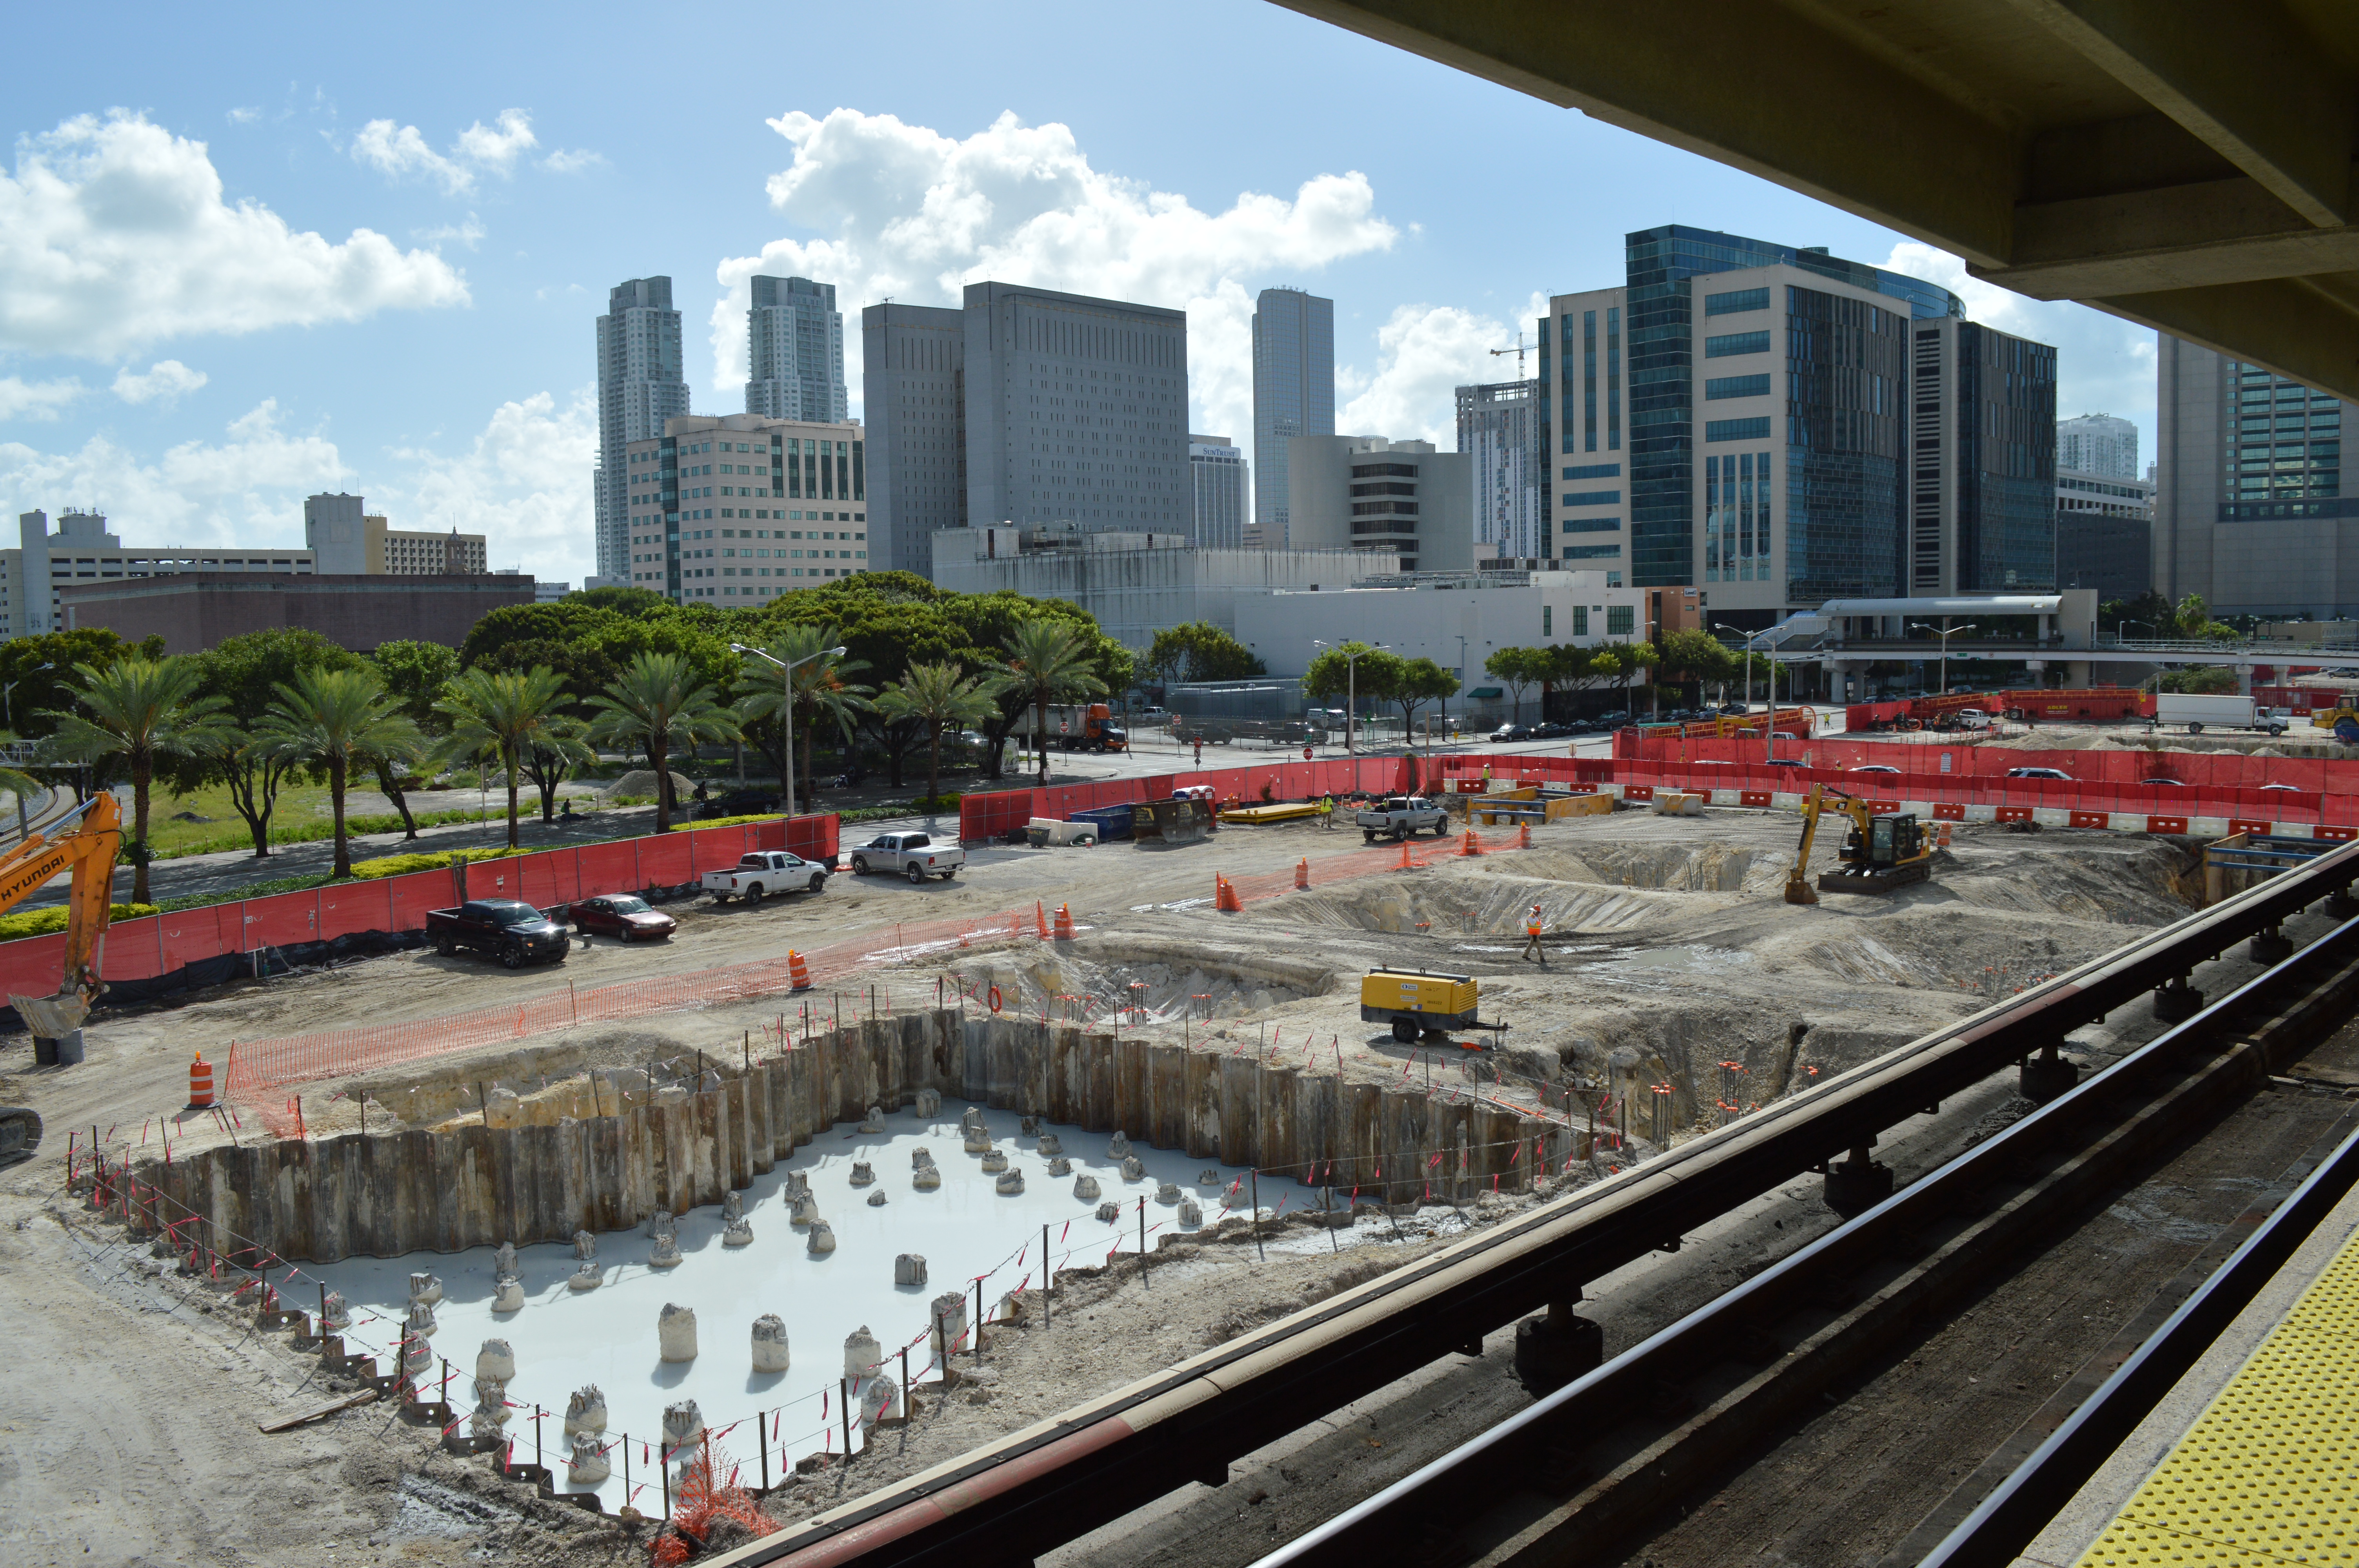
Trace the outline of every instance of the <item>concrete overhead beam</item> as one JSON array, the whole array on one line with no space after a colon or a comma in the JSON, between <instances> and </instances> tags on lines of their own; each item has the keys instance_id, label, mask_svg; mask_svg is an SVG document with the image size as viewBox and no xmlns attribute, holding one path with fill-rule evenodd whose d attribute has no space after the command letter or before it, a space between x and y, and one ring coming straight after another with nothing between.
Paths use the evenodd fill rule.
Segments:
<instances>
[{"instance_id":1,"label":"concrete overhead beam","mask_svg":"<svg viewBox=\"0 0 2359 1568\"><path fill-rule=\"evenodd\" d=\"M1717 0L1708 7L1607 0L1278 0L1275 3L1598 119L1722 162L1985 265L2004 265L2009 254L2020 161L2018 137L1841 36L1774 0Z\"/></svg>"},{"instance_id":2,"label":"concrete overhead beam","mask_svg":"<svg viewBox=\"0 0 2359 1568\"><path fill-rule=\"evenodd\" d=\"M2352 155L2359 149L2359 91L2278 0L2242 0L2231 6L2157 3L2151 0L2010 0L2017 8L2230 160L2308 223L2338 228L2353 217Z\"/></svg>"},{"instance_id":3,"label":"concrete overhead beam","mask_svg":"<svg viewBox=\"0 0 2359 1568\"><path fill-rule=\"evenodd\" d=\"M2256 361L2316 389L2344 397L2359 396L2359 308L2338 278L2280 278L2089 298L2084 303L2240 360ZM2267 355L2256 351L2254 344L2267 344Z\"/></svg>"},{"instance_id":4,"label":"concrete overhead beam","mask_svg":"<svg viewBox=\"0 0 2359 1568\"><path fill-rule=\"evenodd\" d=\"M1973 276L2042 299L2069 299L2303 276L2359 271L2359 226L2314 227L2256 179L2238 178L2017 207L2015 257L2006 267L1969 266Z\"/></svg>"}]
</instances>

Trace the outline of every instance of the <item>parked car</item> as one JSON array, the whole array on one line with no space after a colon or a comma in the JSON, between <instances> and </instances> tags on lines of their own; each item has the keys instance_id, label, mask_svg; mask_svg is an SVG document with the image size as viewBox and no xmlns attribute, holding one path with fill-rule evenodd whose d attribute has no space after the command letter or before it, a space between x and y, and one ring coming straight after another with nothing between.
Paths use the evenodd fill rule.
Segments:
<instances>
[{"instance_id":1,"label":"parked car","mask_svg":"<svg viewBox=\"0 0 2359 1568\"><path fill-rule=\"evenodd\" d=\"M1859 773L1898 774L1903 771L1897 766L1886 764L1863 764L1849 769L1849 773Z\"/></svg>"},{"instance_id":2,"label":"parked car","mask_svg":"<svg viewBox=\"0 0 2359 1568\"><path fill-rule=\"evenodd\" d=\"M2044 767L2020 767L2008 770L2006 776L2011 778L2036 779L2071 782L2073 776L2058 769Z\"/></svg>"},{"instance_id":3,"label":"parked car","mask_svg":"<svg viewBox=\"0 0 2359 1568\"><path fill-rule=\"evenodd\" d=\"M2256 786L2259 790L2267 791L2299 792L2299 786L2295 786L2278 783L2270 783Z\"/></svg>"},{"instance_id":4,"label":"parked car","mask_svg":"<svg viewBox=\"0 0 2359 1568\"><path fill-rule=\"evenodd\" d=\"M743 856L735 867L704 873L700 887L718 903L734 897L748 904L758 904L769 894L803 891L815 894L824 890L829 873L827 868L786 850L751 852Z\"/></svg>"},{"instance_id":5,"label":"parked car","mask_svg":"<svg viewBox=\"0 0 2359 1568\"><path fill-rule=\"evenodd\" d=\"M1499 726L1489 738L1495 742L1509 742L1528 741L1535 737L1532 729L1521 724L1509 722Z\"/></svg>"},{"instance_id":6,"label":"parked car","mask_svg":"<svg viewBox=\"0 0 2359 1568\"><path fill-rule=\"evenodd\" d=\"M899 832L882 835L851 851L848 864L856 876L873 872L900 872L915 884L933 875L950 881L967 861L963 850L954 844L937 844L926 832Z\"/></svg>"},{"instance_id":7,"label":"parked car","mask_svg":"<svg viewBox=\"0 0 2359 1568\"><path fill-rule=\"evenodd\" d=\"M779 798L772 793L755 789L731 791L693 804L690 815L690 820L708 820L777 812L780 804Z\"/></svg>"},{"instance_id":8,"label":"parked car","mask_svg":"<svg viewBox=\"0 0 2359 1568\"><path fill-rule=\"evenodd\" d=\"M1560 738L1575 732L1571 725L1556 721L1543 721L1530 727L1530 736L1535 739Z\"/></svg>"},{"instance_id":9,"label":"parked car","mask_svg":"<svg viewBox=\"0 0 2359 1568\"><path fill-rule=\"evenodd\" d=\"M606 894L579 902L560 912L559 918L567 920L582 934L611 935L625 941L663 939L669 936L677 928L677 922L670 916L652 908L644 899L633 894Z\"/></svg>"},{"instance_id":10,"label":"parked car","mask_svg":"<svg viewBox=\"0 0 2359 1568\"><path fill-rule=\"evenodd\" d=\"M2141 786L2159 786L2186 787L2184 782L2175 778L2161 776L2153 776L2137 781Z\"/></svg>"},{"instance_id":11,"label":"parked car","mask_svg":"<svg viewBox=\"0 0 2359 1568\"><path fill-rule=\"evenodd\" d=\"M1420 796L1389 796L1355 814L1354 822L1363 828L1364 841L1373 842L1381 833L1399 840L1427 828L1440 838L1449 832L1447 811L1440 804Z\"/></svg>"},{"instance_id":12,"label":"parked car","mask_svg":"<svg viewBox=\"0 0 2359 1568\"><path fill-rule=\"evenodd\" d=\"M428 911L425 935L441 956L451 957L463 949L497 957L506 968L517 968L527 963L563 958L570 949L571 937L565 927L528 903L513 900L471 901L454 909Z\"/></svg>"}]
</instances>

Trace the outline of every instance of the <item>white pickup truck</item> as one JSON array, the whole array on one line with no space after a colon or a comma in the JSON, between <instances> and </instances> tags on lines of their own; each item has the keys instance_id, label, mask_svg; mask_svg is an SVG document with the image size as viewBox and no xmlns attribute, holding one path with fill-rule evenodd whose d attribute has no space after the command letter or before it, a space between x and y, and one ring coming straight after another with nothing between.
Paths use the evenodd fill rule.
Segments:
<instances>
[{"instance_id":1,"label":"white pickup truck","mask_svg":"<svg viewBox=\"0 0 2359 1568\"><path fill-rule=\"evenodd\" d=\"M701 879L701 889L719 903L735 896L749 904L758 903L768 894L804 891L815 894L824 890L829 873L825 866L783 850L747 853L734 868L705 872Z\"/></svg>"},{"instance_id":2,"label":"white pickup truck","mask_svg":"<svg viewBox=\"0 0 2359 1568\"><path fill-rule=\"evenodd\" d=\"M1439 838L1450 831L1446 809L1439 803L1419 796L1390 796L1356 814L1353 821L1363 829L1364 841L1372 842L1381 834L1400 839L1429 828Z\"/></svg>"},{"instance_id":3,"label":"white pickup truck","mask_svg":"<svg viewBox=\"0 0 2359 1568\"><path fill-rule=\"evenodd\" d=\"M965 865L966 856L956 844L937 844L926 832L899 832L882 835L849 852L849 865L855 874L900 872L916 884L934 875L949 881Z\"/></svg>"}]
</instances>

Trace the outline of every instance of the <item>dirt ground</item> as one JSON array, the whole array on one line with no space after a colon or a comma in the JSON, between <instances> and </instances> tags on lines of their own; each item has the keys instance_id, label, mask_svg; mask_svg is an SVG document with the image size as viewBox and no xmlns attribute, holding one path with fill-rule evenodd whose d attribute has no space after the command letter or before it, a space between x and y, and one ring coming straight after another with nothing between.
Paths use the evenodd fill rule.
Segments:
<instances>
[{"instance_id":1,"label":"dirt ground","mask_svg":"<svg viewBox=\"0 0 2359 1568\"><path fill-rule=\"evenodd\" d=\"M2090 833L1960 829L1930 882L1884 899L1841 896L1796 909L1778 897L1798 832L1790 815L1715 809L1698 820L1630 812L1549 825L1530 850L1460 860L1437 845L1429 870L1322 883L1319 861L1360 841L1304 824L1235 830L1182 850L979 849L955 883L836 880L823 893L746 908L674 904L681 930L665 946L580 945L561 969L508 972L477 959L406 953L97 1015L81 1067L35 1070L22 1038L0 1051L0 1102L32 1106L48 1123L38 1157L0 1174L0 1280L14 1352L0 1368L0 1540L13 1562L445 1562L490 1547L527 1561L621 1562L633 1548L616 1527L523 1506L475 1463L425 1459L421 1440L361 1410L287 1436L256 1436L254 1418L317 1398L310 1362L231 1309L203 1314L212 1287L156 1278L60 1192L68 1134L96 1125L119 1146L169 1120L192 1140L222 1135L180 1111L190 1051L223 1061L232 1042L374 1021L419 1020L562 989L731 964L925 918L1070 903L1083 932L1071 946L972 949L950 966L879 967L875 981L898 1007L931 1005L938 982L1073 1012L1138 1000L1146 1033L1211 1050L1295 1051L1357 1079L1496 1083L1488 1092L1561 1107L1569 1085L1603 1096L1669 1082L1670 1138L1840 1071L2183 914L2191 854L2176 843ZM1268 1261L1228 1239L1193 1246L1142 1287L1119 1272L1060 1291L1054 1355L1071 1375L985 1376L907 1433L913 1467L1038 1417L1413 1255L1460 1217L1442 1210L1405 1235L1293 1231ZM782 1000L658 1016L465 1054L358 1080L300 1087L313 1133L357 1125L356 1092L397 1113L408 1091L455 1077L521 1087L586 1065L723 1054L789 1006ZM1406 1049L1357 1017L1356 977L1375 964L1409 964L1478 976L1484 1016L1511 1024L1497 1052ZM1282 871L1308 855L1314 888L1216 916L1212 877ZM1548 969L1519 959L1524 910L1544 908ZM1641 1099L1636 1130L1657 1131Z\"/></svg>"}]
</instances>

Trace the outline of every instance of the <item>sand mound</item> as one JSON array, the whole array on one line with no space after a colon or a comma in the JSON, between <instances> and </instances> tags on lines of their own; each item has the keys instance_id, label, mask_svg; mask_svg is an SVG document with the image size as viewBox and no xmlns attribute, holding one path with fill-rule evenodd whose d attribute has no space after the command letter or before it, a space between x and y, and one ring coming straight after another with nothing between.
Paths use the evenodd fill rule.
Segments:
<instances>
[{"instance_id":1,"label":"sand mound","mask_svg":"<svg viewBox=\"0 0 2359 1568\"><path fill-rule=\"evenodd\" d=\"M626 773L602 790L602 794L652 799L657 794L657 774L651 770L639 769ZM675 771L670 775L676 803L687 802L693 794L694 782Z\"/></svg>"}]
</instances>

